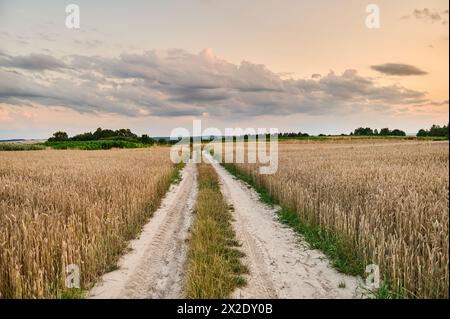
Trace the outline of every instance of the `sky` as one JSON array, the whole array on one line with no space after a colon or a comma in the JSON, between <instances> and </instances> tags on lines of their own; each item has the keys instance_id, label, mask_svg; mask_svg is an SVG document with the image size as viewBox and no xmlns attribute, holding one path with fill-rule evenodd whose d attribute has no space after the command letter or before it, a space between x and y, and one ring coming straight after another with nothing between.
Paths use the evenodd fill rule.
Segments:
<instances>
[{"instance_id":1,"label":"sky","mask_svg":"<svg viewBox=\"0 0 450 319\"><path fill-rule=\"evenodd\" d=\"M54 131L63 130L71 135L100 128L129 128L140 134L167 136L175 127L184 127L191 131L193 119L201 119L203 127L232 128L278 128L280 132L300 131L312 134L333 134L348 133L359 126L399 128L411 134L435 124L447 124L449 113L448 93L449 81L449 17L447 0L318 0L312 1L290 0L248 0L84 1L49 1L0 0L0 139L21 138L48 138ZM80 29L66 28L66 6L72 3L80 7ZM380 28L367 28L367 4L375 4L379 7Z\"/></svg>"}]
</instances>

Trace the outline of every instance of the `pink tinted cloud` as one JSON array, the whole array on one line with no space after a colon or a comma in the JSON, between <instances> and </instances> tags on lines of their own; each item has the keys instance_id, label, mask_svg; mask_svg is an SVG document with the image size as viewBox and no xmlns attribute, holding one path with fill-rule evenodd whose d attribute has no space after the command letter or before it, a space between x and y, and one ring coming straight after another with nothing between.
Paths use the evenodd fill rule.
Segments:
<instances>
[{"instance_id":1,"label":"pink tinted cloud","mask_svg":"<svg viewBox=\"0 0 450 319\"><path fill-rule=\"evenodd\" d=\"M9 112L5 109L0 108L0 122L5 122L10 120L11 118L9 116Z\"/></svg>"}]
</instances>

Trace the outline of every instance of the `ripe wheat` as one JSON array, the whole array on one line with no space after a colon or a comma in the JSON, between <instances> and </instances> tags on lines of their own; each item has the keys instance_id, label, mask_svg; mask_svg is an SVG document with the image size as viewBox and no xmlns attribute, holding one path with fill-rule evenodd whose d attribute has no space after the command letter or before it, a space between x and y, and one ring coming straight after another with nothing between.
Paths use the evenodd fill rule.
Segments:
<instances>
[{"instance_id":1,"label":"ripe wheat","mask_svg":"<svg viewBox=\"0 0 450 319\"><path fill-rule=\"evenodd\" d=\"M297 212L303 221L317 225L344 238L348 249L352 249L366 264L374 263L380 266L382 277L390 282L391 286L405 297L428 298L448 298L449 280L449 205L449 147L448 142L414 142L389 143L360 141L354 143L344 142L334 143L279 143L279 169L275 175L259 175L256 164L237 164L238 169L249 175L283 204Z\"/></svg>"},{"instance_id":2,"label":"ripe wheat","mask_svg":"<svg viewBox=\"0 0 450 319\"><path fill-rule=\"evenodd\" d=\"M89 288L101 274L113 268L127 241L136 235L158 205L170 183L174 168L169 158L169 148L156 148L141 150L75 151L0 152L0 298L37 298L65 296L65 266L76 263L80 268L81 288Z\"/></svg>"}]
</instances>

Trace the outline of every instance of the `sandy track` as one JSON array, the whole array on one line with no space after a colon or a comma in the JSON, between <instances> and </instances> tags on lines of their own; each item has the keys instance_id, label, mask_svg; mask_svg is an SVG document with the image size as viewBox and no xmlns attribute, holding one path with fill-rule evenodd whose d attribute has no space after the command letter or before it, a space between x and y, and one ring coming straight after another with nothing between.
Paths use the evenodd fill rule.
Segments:
<instances>
[{"instance_id":1,"label":"sandy track","mask_svg":"<svg viewBox=\"0 0 450 319\"><path fill-rule=\"evenodd\" d=\"M197 192L197 177L195 164L188 163L182 172L182 181L177 185L172 185L162 202L161 206L145 226L139 238L130 242L131 252L123 256L120 260L118 269L104 275L100 281L89 293L88 298L100 298L104 299L115 298L181 298L184 276L184 272L187 249L187 237L192 218L192 211L195 204Z\"/></svg>"},{"instance_id":2,"label":"sandy track","mask_svg":"<svg viewBox=\"0 0 450 319\"><path fill-rule=\"evenodd\" d=\"M213 163L221 182L222 191L228 203L234 206L234 226L238 238L243 244L242 248L246 255L245 261L250 269L247 286L236 291L234 295L235 298L353 298L357 296L359 282L357 278L342 274L331 268L325 256L319 251L309 249L306 243L289 228L283 225L278 221L275 208L271 208L260 201L258 194L244 183L236 179L217 163ZM340 283L345 283L345 288L339 288Z\"/></svg>"}]
</instances>

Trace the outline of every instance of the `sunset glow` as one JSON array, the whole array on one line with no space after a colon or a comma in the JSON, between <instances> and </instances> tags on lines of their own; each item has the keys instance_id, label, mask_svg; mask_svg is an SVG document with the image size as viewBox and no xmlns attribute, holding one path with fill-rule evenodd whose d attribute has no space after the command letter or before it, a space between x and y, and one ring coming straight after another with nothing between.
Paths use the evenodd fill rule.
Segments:
<instances>
[{"instance_id":1,"label":"sunset glow","mask_svg":"<svg viewBox=\"0 0 450 319\"><path fill-rule=\"evenodd\" d=\"M107 1L77 1L81 12L81 29L67 29L65 25L65 3L50 1L31 2L19 0L0 2L0 139L17 138L46 138L57 129L64 128L70 133L92 130L99 126L115 128L126 127L155 136L166 136L175 127L186 125L196 118L216 127L225 127L231 123L245 127L267 126L267 120L281 131L304 131L314 134L333 134L348 133L358 126L397 127L413 134L419 129L448 122L448 54L448 0L377 1L380 11L380 29L370 29L365 25L367 4L358 0L284 1L282 5L276 1L166 1L162 2L134 1L130 4L111 3Z\"/></svg>"}]
</instances>

